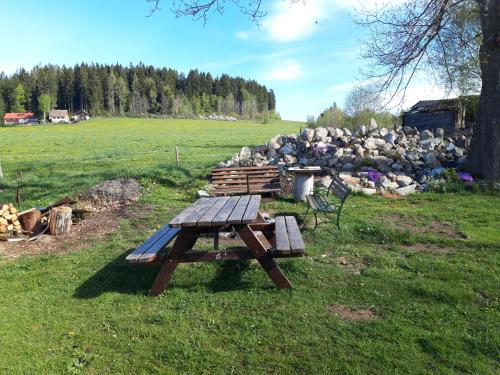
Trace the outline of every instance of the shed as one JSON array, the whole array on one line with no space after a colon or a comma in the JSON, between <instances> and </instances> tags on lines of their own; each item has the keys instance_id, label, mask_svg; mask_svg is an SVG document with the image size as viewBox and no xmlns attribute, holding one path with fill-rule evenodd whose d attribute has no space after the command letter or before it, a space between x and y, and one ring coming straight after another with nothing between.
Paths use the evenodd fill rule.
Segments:
<instances>
[{"instance_id":1,"label":"shed","mask_svg":"<svg viewBox=\"0 0 500 375\"><path fill-rule=\"evenodd\" d=\"M414 127L421 131L427 129L443 128L447 130L451 130L465 127L465 106L459 98L455 98L453 99L431 100L426 100L420 101L411 107L409 111L404 114L402 124L406 126Z\"/></svg>"},{"instance_id":2,"label":"shed","mask_svg":"<svg viewBox=\"0 0 500 375\"><path fill-rule=\"evenodd\" d=\"M49 121L53 123L69 123L70 120L69 115L67 110L61 110L55 109L57 110L51 110L49 113Z\"/></svg>"}]
</instances>

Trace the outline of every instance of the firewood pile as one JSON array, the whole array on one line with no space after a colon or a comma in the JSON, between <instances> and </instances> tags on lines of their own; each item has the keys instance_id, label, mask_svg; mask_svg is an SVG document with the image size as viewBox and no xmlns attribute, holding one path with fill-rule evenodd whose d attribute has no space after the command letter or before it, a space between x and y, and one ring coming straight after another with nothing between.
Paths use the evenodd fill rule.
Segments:
<instances>
[{"instance_id":1,"label":"firewood pile","mask_svg":"<svg viewBox=\"0 0 500 375\"><path fill-rule=\"evenodd\" d=\"M83 219L90 211L74 207L77 201L66 197L44 208L33 208L20 212L16 208L12 203L0 205L0 241L6 241L13 242L26 240L30 241L35 240L45 233L57 236L69 233L72 225L77 223Z\"/></svg>"},{"instance_id":2,"label":"firewood pile","mask_svg":"<svg viewBox=\"0 0 500 375\"><path fill-rule=\"evenodd\" d=\"M10 204L5 204L1 206L0 213L0 239L3 239L3 237L7 237L9 233L16 235L22 233L22 227L18 217L18 210L14 207L12 203L8 203Z\"/></svg>"}]
</instances>

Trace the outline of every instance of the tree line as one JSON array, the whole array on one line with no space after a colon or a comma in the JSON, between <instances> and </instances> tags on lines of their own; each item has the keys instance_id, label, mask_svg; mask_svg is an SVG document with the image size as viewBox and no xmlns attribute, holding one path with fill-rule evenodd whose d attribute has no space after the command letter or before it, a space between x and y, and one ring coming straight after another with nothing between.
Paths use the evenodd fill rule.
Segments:
<instances>
[{"instance_id":1,"label":"tree line","mask_svg":"<svg viewBox=\"0 0 500 375\"><path fill-rule=\"evenodd\" d=\"M274 112L276 105L275 93L254 80L246 80L240 77L231 77L226 74L214 78L211 74L192 70L186 75L171 68L158 68L141 64L134 66L91 64L82 63L71 67L52 65L37 65L29 71L22 68L10 76L0 72L0 116L7 112L33 112L42 118L51 108L66 109L71 112L86 111L95 116L103 115L156 116L188 117L216 113L253 119L261 113Z\"/></svg>"}]
</instances>

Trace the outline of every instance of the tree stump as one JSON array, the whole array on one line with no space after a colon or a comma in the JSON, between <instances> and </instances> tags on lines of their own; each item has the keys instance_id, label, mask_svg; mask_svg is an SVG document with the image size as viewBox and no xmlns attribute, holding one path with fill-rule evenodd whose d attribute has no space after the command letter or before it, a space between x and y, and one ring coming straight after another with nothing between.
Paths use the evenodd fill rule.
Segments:
<instances>
[{"instance_id":1,"label":"tree stump","mask_svg":"<svg viewBox=\"0 0 500 375\"><path fill-rule=\"evenodd\" d=\"M69 233L72 223L72 208L65 206L61 206L59 207L55 207L51 209L49 219L49 233L56 236L65 234Z\"/></svg>"},{"instance_id":2,"label":"tree stump","mask_svg":"<svg viewBox=\"0 0 500 375\"><path fill-rule=\"evenodd\" d=\"M27 232L31 232L33 234L38 234L41 230L41 222L40 224L41 212L36 209L32 209L19 215L19 220L21 223L22 229Z\"/></svg>"}]
</instances>

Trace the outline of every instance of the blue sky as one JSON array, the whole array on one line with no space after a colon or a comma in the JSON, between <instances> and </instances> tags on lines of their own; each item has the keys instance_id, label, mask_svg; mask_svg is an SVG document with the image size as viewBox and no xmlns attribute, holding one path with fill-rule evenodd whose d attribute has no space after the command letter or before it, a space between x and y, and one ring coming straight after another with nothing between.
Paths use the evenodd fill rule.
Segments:
<instances>
[{"instance_id":1,"label":"blue sky","mask_svg":"<svg viewBox=\"0 0 500 375\"><path fill-rule=\"evenodd\" d=\"M145 0L87 0L83 1L53 0L28 0L18 1L0 0L2 15L0 39L0 70L10 74L20 67L30 68L34 65L50 63L72 65L79 62L118 63L125 64L142 62L160 67L165 66L185 72L195 68L217 75L224 73L255 79L276 91L277 109L285 119L305 120L307 115L316 115L335 101L342 107L345 95L361 77L359 71L367 62L360 57L361 40L366 32L355 25L352 20L353 10L360 5L357 0L311 0L291 6L283 0L263 0L267 14L259 27L228 5L223 16L214 13L206 24L187 18L176 19L169 9L173 1L162 0L160 11L147 18L149 6ZM421 98L440 98L444 93L421 77L409 90L403 106L409 105ZM364 1L364 6L373 6L375 2Z\"/></svg>"}]
</instances>

